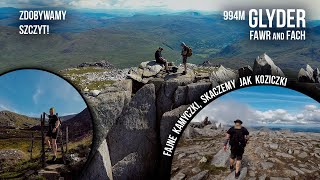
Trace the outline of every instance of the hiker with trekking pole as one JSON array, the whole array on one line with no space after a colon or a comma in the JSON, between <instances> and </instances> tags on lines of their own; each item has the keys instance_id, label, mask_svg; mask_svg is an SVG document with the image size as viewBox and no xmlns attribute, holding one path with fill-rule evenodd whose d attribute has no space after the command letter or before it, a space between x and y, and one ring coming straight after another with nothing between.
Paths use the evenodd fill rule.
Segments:
<instances>
[{"instance_id":1,"label":"hiker with trekking pole","mask_svg":"<svg viewBox=\"0 0 320 180\"><path fill-rule=\"evenodd\" d=\"M52 162L56 161L57 157L57 138L59 130L60 122L57 115L55 114L54 113L54 109L53 107L49 109L49 114L45 113L45 114L48 118L49 125L48 127L48 131L45 138L45 141L48 147L49 147L48 151L51 151L53 154ZM51 139L51 143L50 141Z\"/></svg>"},{"instance_id":2,"label":"hiker with trekking pole","mask_svg":"<svg viewBox=\"0 0 320 180\"><path fill-rule=\"evenodd\" d=\"M238 119L234 121L235 125L228 130L226 134L226 138L224 144L224 149L226 152L228 141L230 146L231 151L230 160L230 170L233 171L234 167L234 162L236 165L235 176L236 179L238 179L240 175L240 172L241 162L245 147L247 143L249 138L249 134L248 130L244 127L242 125L242 121ZM235 162L236 159L236 163Z\"/></svg>"}]
</instances>

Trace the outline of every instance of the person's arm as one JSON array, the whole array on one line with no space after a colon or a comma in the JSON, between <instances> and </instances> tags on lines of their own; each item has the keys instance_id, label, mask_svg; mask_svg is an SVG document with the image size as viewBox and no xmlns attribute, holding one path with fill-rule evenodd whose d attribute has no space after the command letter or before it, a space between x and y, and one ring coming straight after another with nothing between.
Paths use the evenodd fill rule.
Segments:
<instances>
[{"instance_id":1,"label":"person's arm","mask_svg":"<svg viewBox=\"0 0 320 180\"><path fill-rule=\"evenodd\" d=\"M182 55L185 56L187 55L187 49L185 48L183 48Z\"/></svg>"},{"instance_id":2,"label":"person's arm","mask_svg":"<svg viewBox=\"0 0 320 180\"><path fill-rule=\"evenodd\" d=\"M229 143L230 138L230 134L226 133L226 137L224 143L224 149L226 152L228 141Z\"/></svg>"},{"instance_id":3,"label":"person's arm","mask_svg":"<svg viewBox=\"0 0 320 180\"><path fill-rule=\"evenodd\" d=\"M53 128L53 132L57 132L56 131L60 124L60 120L59 122L58 117L55 124L55 127Z\"/></svg>"}]
</instances>

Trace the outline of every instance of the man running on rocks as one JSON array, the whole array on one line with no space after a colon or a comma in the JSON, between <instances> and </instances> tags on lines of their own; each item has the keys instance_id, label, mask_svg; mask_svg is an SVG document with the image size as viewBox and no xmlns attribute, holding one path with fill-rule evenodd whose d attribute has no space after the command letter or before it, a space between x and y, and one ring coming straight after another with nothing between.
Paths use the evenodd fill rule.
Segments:
<instances>
[{"instance_id":1,"label":"man running on rocks","mask_svg":"<svg viewBox=\"0 0 320 180\"><path fill-rule=\"evenodd\" d=\"M236 161L235 179L239 179L240 173L241 162L245 147L247 143L249 137L249 133L247 129L244 127L242 127L242 121L238 119L234 121L235 125L228 130L226 134L226 139L224 143L224 149L226 152L228 141L231 148L230 163L230 170L233 171L234 167L235 159Z\"/></svg>"}]
</instances>

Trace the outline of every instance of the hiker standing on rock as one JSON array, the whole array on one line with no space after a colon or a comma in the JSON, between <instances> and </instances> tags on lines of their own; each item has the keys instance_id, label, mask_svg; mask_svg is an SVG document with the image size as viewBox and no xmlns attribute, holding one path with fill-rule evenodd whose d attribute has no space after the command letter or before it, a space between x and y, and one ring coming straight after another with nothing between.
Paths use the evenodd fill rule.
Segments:
<instances>
[{"instance_id":1,"label":"hiker standing on rock","mask_svg":"<svg viewBox=\"0 0 320 180\"><path fill-rule=\"evenodd\" d=\"M45 114L48 118L49 124L48 131L45 138L46 140L47 146L48 144L49 149L52 149L53 155L52 161L55 161L57 156L57 144L56 142L58 134L60 123L59 119L58 119L57 115L54 114L54 108L50 108L49 112L51 113L49 115L45 113ZM50 144L50 139L52 140Z\"/></svg>"},{"instance_id":2,"label":"hiker standing on rock","mask_svg":"<svg viewBox=\"0 0 320 180\"><path fill-rule=\"evenodd\" d=\"M168 68L168 64L167 60L163 58L161 53L163 49L162 47L159 47L155 53L155 58L157 63L163 65L163 64L165 65L165 69L167 73L169 72Z\"/></svg>"},{"instance_id":3,"label":"hiker standing on rock","mask_svg":"<svg viewBox=\"0 0 320 180\"><path fill-rule=\"evenodd\" d=\"M192 49L189 47L183 42L181 43L182 51L181 50L182 61L184 66L184 70L182 74L185 75L187 71L187 67L186 62L187 64L187 58L192 56Z\"/></svg>"},{"instance_id":4,"label":"hiker standing on rock","mask_svg":"<svg viewBox=\"0 0 320 180\"><path fill-rule=\"evenodd\" d=\"M228 141L231 148L230 163L230 170L233 172L235 159L236 159L236 165L235 178L237 179L240 175L240 170L241 162L245 147L247 143L249 137L249 133L247 129L244 127L242 127L242 121L238 119L234 121L235 125L228 130L226 135L226 139L224 143L224 149L226 152Z\"/></svg>"}]
</instances>

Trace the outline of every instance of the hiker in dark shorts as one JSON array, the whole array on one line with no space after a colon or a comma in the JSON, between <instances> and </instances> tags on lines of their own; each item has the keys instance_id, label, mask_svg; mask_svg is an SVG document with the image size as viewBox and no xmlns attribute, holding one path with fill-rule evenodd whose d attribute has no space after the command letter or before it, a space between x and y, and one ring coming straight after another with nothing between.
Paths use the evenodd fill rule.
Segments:
<instances>
[{"instance_id":1,"label":"hiker in dark shorts","mask_svg":"<svg viewBox=\"0 0 320 180\"><path fill-rule=\"evenodd\" d=\"M184 42L181 43L182 51L181 50L182 61L184 66L184 70L182 74L185 75L187 71L187 66L186 66L188 55L188 48Z\"/></svg>"},{"instance_id":2,"label":"hiker in dark shorts","mask_svg":"<svg viewBox=\"0 0 320 180\"><path fill-rule=\"evenodd\" d=\"M165 69L168 74L168 63L166 59L164 59L161 53L163 50L162 46L161 48L160 46L155 53L155 58L157 63L163 65L165 65Z\"/></svg>"},{"instance_id":3,"label":"hiker in dark shorts","mask_svg":"<svg viewBox=\"0 0 320 180\"><path fill-rule=\"evenodd\" d=\"M244 127L242 127L242 121L238 119L234 121L235 125L228 130L226 135L226 139L224 143L224 149L226 152L228 141L231 148L230 163L230 168L231 172L234 168L234 164L236 158L236 165L235 178L237 179L240 175L240 170L241 162L245 147L247 143L249 137L249 133L247 129Z\"/></svg>"},{"instance_id":4,"label":"hiker in dark shorts","mask_svg":"<svg viewBox=\"0 0 320 180\"><path fill-rule=\"evenodd\" d=\"M60 122L57 116L57 115L54 114L54 108L50 108L50 113L49 115L45 113L45 114L48 118L49 124L48 131L45 138L47 140L45 140L50 150L51 149L52 149L53 155L52 161L55 161L57 156L57 146L56 141L58 134ZM51 142L50 144L50 140L51 138Z\"/></svg>"}]
</instances>

